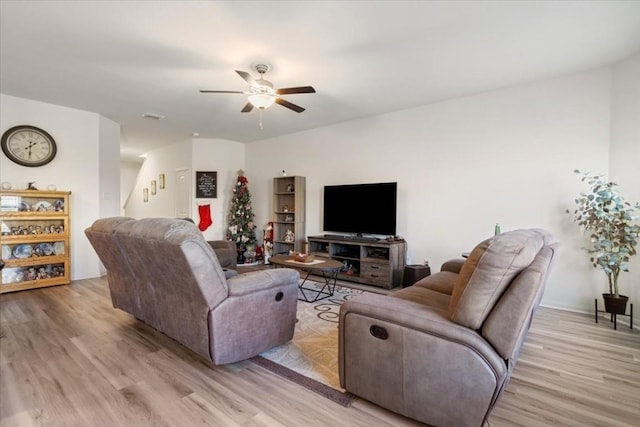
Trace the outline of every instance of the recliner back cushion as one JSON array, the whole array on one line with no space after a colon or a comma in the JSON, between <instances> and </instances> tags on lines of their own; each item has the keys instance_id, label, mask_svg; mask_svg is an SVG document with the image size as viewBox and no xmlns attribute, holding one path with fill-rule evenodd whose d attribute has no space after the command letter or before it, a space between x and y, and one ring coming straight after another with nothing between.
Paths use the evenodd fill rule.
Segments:
<instances>
[{"instance_id":1,"label":"recliner back cushion","mask_svg":"<svg viewBox=\"0 0 640 427\"><path fill-rule=\"evenodd\" d=\"M122 252L120 248L116 243L113 234L115 229L123 223L135 221L133 218L123 217L110 217L97 220L89 227L85 230L85 234L108 272L107 278L109 286L112 303L114 307L122 309L140 318L140 304L134 276L126 256Z\"/></svg>"},{"instance_id":2,"label":"recliner back cushion","mask_svg":"<svg viewBox=\"0 0 640 427\"><path fill-rule=\"evenodd\" d=\"M475 247L464 264L454 287L449 308L451 321L476 330L480 329L487 317L506 288L517 274L530 265L544 244L545 236L541 230L530 229L510 231L483 241Z\"/></svg>"},{"instance_id":3,"label":"recliner back cushion","mask_svg":"<svg viewBox=\"0 0 640 427\"><path fill-rule=\"evenodd\" d=\"M225 276L212 249L194 224L177 219L163 218L146 218L124 223L117 228L115 236L123 251L129 260L140 284L140 300L143 311L143 320L151 326L207 358L211 359L209 348L210 341L208 319L211 309L227 298L228 290Z\"/></svg>"},{"instance_id":4,"label":"recliner back cushion","mask_svg":"<svg viewBox=\"0 0 640 427\"><path fill-rule=\"evenodd\" d=\"M555 245L542 248L532 264L515 277L482 326L482 334L492 345L502 358L516 360L519 351L531 321L532 316L542 297L544 290L545 280L553 258Z\"/></svg>"}]
</instances>

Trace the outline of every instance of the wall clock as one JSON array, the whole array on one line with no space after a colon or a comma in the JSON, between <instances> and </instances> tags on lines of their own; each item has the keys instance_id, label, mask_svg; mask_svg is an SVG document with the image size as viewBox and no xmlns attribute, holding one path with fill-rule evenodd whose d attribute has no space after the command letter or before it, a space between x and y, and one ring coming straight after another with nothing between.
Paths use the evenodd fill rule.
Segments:
<instances>
[{"instance_id":1,"label":"wall clock","mask_svg":"<svg viewBox=\"0 0 640 427\"><path fill-rule=\"evenodd\" d=\"M1 146L2 150L7 157L14 162L22 166L35 167L46 165L54 159L57 151L57 147L54 139L45 131L37 127L25 125L20 125L11 128L4 132L1 139Z\"/></svg>"}]
</instances>

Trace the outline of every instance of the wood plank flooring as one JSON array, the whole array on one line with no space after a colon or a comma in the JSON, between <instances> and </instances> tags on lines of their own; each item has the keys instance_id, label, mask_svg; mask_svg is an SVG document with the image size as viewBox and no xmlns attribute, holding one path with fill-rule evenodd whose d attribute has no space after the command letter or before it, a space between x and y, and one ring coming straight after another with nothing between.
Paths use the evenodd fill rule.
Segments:
<instances>
[{"instance_id":1,"label":"wood plank flooring","mask_svg":"<svg viewBox=\"0 0 640 427\"><path fill-rule=\"evenodd\" d=\"M292 426L414 426L419 424L360 400L345 408L249 362L214 367L180 345L121 311L112 308L105 279L86 279L63 286L3 294L0 300L0 426ZM537 313L509 385L489 420L491 426L640 426L640 331L619 323L616 331L604 316L597 325L591 316L541 308Z\"/></svg>"}]
</instances>

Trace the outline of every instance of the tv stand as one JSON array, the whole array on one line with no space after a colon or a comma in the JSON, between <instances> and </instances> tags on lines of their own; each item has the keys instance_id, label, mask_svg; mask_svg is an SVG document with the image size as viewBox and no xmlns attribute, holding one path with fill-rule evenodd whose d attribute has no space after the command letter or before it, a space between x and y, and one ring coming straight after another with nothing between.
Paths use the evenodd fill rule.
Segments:
<instances>
[{"instance_id":1,"label":"tv stand","mask_svg":"<svg viewBox=\"0 0 640 427\"><path fill-rule=\"evenodd\" d=\"M401 286L404 272L406 251L406 241L389 241L368 237L329 235L308 237L308 252L319 258L332 259L339 261L345 266L338 274L339 279L390 289Z\"/></svg>"}]
</instances>

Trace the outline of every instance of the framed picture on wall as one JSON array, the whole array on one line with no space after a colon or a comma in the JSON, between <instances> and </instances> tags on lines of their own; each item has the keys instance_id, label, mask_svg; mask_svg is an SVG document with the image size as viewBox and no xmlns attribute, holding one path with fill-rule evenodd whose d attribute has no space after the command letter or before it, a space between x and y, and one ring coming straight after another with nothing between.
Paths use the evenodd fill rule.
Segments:
<instances>
[{"instance_id":1,"label":"framed picture on wall","mask_svg":"<svg viewBox=\"0 0 640 427\"><path fill-rule=\"evenodd\" d=\"M149 197L149 193L148 188L143 188L143 202L148 202Z\"/></svg>"},{"instance_id":2,"label":"framed picture on wall","mask_svg":"<svg viewBox=\"0 0 640 427\"><path fill-rule=\"evenodd\" d=\"M160 189L164 189L165 187L165 174L160 174L159 177L159 187Z\"/></svg>"},{"instance_id":3,"label":"framed picture on wall","mask_svg":"<svg viewBox=\"0 0 640 427\"><path fill-rule=\"evenodd\" d=\"M207 172L203 171L196 171L196 198L217 198L217 171L211 171Z\"/></svg>"},{"instance_id":4,"label":"framed picture on wall","mask_svg":"<svg viewBox=\"0 0 640 427\"><path fill-rule=\"evenodd\" d=\"M156 195L156 181L152 179L150 187L151 189L151 195Z\"/></svg>"}]
</instances>

